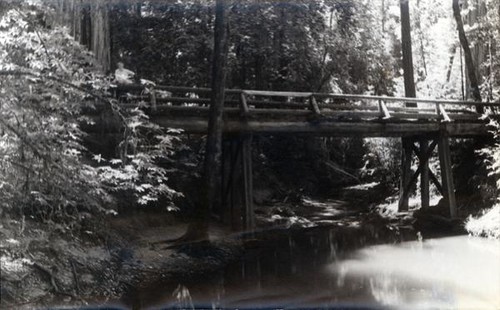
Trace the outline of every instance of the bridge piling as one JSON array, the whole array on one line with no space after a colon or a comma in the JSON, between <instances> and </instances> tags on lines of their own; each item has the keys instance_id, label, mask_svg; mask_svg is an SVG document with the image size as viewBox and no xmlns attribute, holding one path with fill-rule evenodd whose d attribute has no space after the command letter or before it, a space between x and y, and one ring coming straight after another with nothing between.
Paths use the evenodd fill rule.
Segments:
<instances>
[{"instance_id":1,"label":"bridge piling","mask_svg":"<svg viewBox=\"0 0 500 310\"><path fill-rule=\"evenodd\" d=\"M446 129L441 129L439 136L438 149L439 147L439 157L441 170L442 184L443 196L446 203L450 211L450 217L453 218L457 217L457 211L454 185L452 172L451 155L449 143L449 135Z\"/></svg>"},{"instance_id":2,"label":"bridge piling","mask_svg":"<svg viewBox=\"0 0 500 310\"><path fill-rule=\"evenodd\" d=\"M428 208L430 204L430 192L429 188L430 184L429 179L429 158L430 157L426 156L429 149L429 142L424 138L419 139L420 153L420 158L419 156L421 171L421 208Z\"/></svg>"},{"instance_id":3,"label":"bridge piling","mask_svg":"<svg viewBox=\"0 0 500 310\"><path fill-rule=\"evenodd\" d=\"M251 145L252 139L251 135L241 134L243 135L228 135L224 137L223 145L222 168L222 200L222 209L221 211L224 222L230 225L234 231L245 230L251 230L255 224L253 205L253 182L252 159Z\"/></svg>"},{"instance_id":4,"label":"bridge piling","mask_svg":"<svg viewBox=\"0 0 500 310\"><path fill-rule=\"evenodd\" d=\"M412 189L416 184L419 176L421 183L421 208L428 208L430 204L430 195L429 191L430 181L433 182L438 190L442 195L446 204L450 211L451 218L457 217L456 203L452 171L451 158L451 154L449 144L449 135L445 128L442 128L436 138L429 144L429 140L425 137L403 138L401 172L401 178L399 208L400 212L408 211L408 202ZM441 183L429 167L429 160L436 146L438 146L439 159L441 171ZM414 172L410 169L414 153L419 161L418 169ZM418 142L418 146L414 143Z\"/></svg>"},{"instance_id":5,"label":"bridge piling","mask_svg":"<svg viewBox=\"0 0 500 310\"><path fill-rule=\"evenodd\" d=\"M400 188L400 196L398 210L401 212L408 211L409 197L409 192L411 189L410 181L412 176L411 166L412 160L412 146L413 142L411 138L403 138L402 141L401 171Z\"/></svg>"}]
</instances>

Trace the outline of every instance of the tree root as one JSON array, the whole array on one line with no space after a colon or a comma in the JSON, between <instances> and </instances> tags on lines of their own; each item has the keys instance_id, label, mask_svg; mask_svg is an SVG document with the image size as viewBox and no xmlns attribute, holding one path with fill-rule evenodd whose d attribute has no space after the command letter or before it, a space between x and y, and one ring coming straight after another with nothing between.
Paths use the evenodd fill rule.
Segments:
<instances>
[{"instance_id":1,"label":"tree root","mask_svg":"<svg viewBox=\"0 0 500 310\"><path fill-rule=\"evenodd\" d=\"M74 299L79 300L85 303L87 303L82 298L72 293L65 292L61 290L57 284L57 279L53 272L48 268L36 262L33 262L32 266L36 269L43 272L45 274L50 278L50 282L54 293L59 295L68 296Z\"/></svg>"},{"instance_id":2,"label":"tree root","mask_svg":"<svg viewBox=\"0 0 500 310\"><path fill-rule=\"evenodd\" d=\"M73 279L74 279L76 290L77 294L80 295L81 293L81 291L80 286L76 269L75 263L71 258L69 261L72 268Z\"/></svg>"}]
</instances>

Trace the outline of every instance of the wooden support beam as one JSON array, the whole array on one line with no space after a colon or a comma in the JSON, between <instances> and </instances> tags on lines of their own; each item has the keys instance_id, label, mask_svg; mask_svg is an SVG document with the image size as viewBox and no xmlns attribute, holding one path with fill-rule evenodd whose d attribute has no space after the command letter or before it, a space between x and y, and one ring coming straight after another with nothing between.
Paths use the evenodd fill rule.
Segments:
<instances>
[{"instance_id":1,"label":"wooden support beam","mask_svg":"<svg viewBox=\"0 0 500 310\"><path fill-rule=\"evenodd\" d=\"M240 112L242 116L245 116L249 114L249 108L247 103L246 94L242 92L240 95Z\"/></svg>"},{"instance_id":2,"label":"wooden support beam","mask_svg":"<svg viewBox=\"0 0 500 310\"><path fill-rule=\"evenodd\" d=\"M444 194L442 186L438 179L434 173L430 168L429 170L430 180L433 182L440 194L444 196Z\"/></svg>"},{"instance_id":3,"label":"wooden support beam","mask_svg":"<svg viewBox=\"0 0 500 310\"><path fill-rule=\"evenodd\" d=\"M151 88L150 93L151 110L156 113L157 109L157 106L156 93L154 89L152 89Z\"/></svg>"},{"instance_id":4,"label":"wooden support beam","mask_svg":"<svg viewBox=\"0 0 500 310\"><path fill-rule=\"evenodd\" d=\"M418 178L421 174L422 170L422 166L419 166L415 172L415 173L412 174L404 189L403 190L403 194L405 197L405 199L409 199L409 197L411 190L412 187L415 186Z\"/></svg>"},{"instance_id":5,"label":"wooden support beam","mask_svg":"<svg viewBox=\"0 0 500 310\"><path fill-rule=\"evenodd\" d=\"M438 139L434 139L432 143L428 146L427 150L425 153L421 152L419 148L413 143L412 145L412 149L414 153L418 158L420 162L424 161L424 159L427 155L427 160L429 159L438 143Z\"/></svg>"},{"instance_id":6,"label":"wooden support beam","mask_svg":"<svg viewBox=\"0 0 500 310\"><path fill-rule=\"evenodd\" d=\"M243 156L242 151L241 142L238 138L231 135L224 138L223 147L223 159L222 166L223 170L222 175L222 210L219 211L223 220L226 224L230 225L233 230L237 231L243 229L244 227L242 208L244 202L242 199L242 177L243 173L242 168L242 160Z\"/></svg>"},{"instance_id":7,"label":"wooden support beam","mask_svg":"<svg viewBox=\"0 0 500 310\"><path fill-rule=\"evenodd\" d=\"M439 143L439 154L441 170L443 193L444 191L444 199L450 211L450 217L453 218L457 217L457 209L454 189L454 185L452 171L451 155L450 151L449 142L449 137L448 132L444 129L440 130Z\"/></svg>"},{"instance_id":8,"label":"wooden support beam","mask_svg":"<svg viewBox=\"0 0 500 310\"><path fill-rule=\"evenodd\" d=\"M400 212L408 211L409 197L409 192L411 189L411 183L410 185L411 178L412 146L413 142L411 138L403 138L402 141L401 171L400 190L400 197L399 201L398 210Z\"/></svg>"},{"instance_id":9,"label":"wooden support beam","mask_svg":"<svg viewBox=\"0 0 500 310\"><path fill-rule=\"evenodd\" d=\"M222 210L219 211L225 223L231 226L234 231L251 230L255 227L255 218L253 204L253 185L252 156L251 147L252 139L252 135L226 135L223 143L222 182Z\"/></svg>"},{"instance_id":10,"label":"wooden support beam","mask_svg":"<svg viewBox=\"0 0 500 310\"><path fill-rule=\"evenodd\" d=\"M248 231L253 229L255 224L255 217L253 205L253 182L252 159L252 151L251 147L252 139L252 135L247 136L243 137L242 147L243 159L243 177L244 213L245 214L244 219L245 219L244 224L245 225L244 229Z\"/></svg>"},{"instance_id":11,"label":"wooden support beam","mask_svg":"<svg viewBox=\"0 0 500 310\"><path fill-rule=\"evenodd\" d=\"M248 95L258 96L279 97L287 97L306 98L310 97L314 94L311 93L303 92L295 92L275 91L270 91L250 90L244 90L243 92Z\"/></svg>"},{"instance_id":12,"label":"wooden support beam","mask_svg":"<svg viewBox=\"0 0 500 310\"><path fill-rule=\"evenodd\" d=\"M500 107L500 102L480 102L457 100L439 100L431 99L411 98L401 97L379 96L363 95L345 94L298 92L262 91L235 89L225 89L226 94L239 94L243 92L260 96L273 96L296 97L309 97L313 95L317 98L328 98L346 101L365 100L370 100L374 101L379 100L383 100L387 102L427 103L432 104L438 103L450 105L458 105L471 107L476 106L481 106ZM160 90L164 90L175 93L182 94L202 94L207 95L211 92L211 88L198 88L174 86L168 86L156 85L155 89ZM124 92L131 91L135 91L139 92L144 90L144 85L131 84L133 85L119 85L112 89Z\"/></svg>"},{"instance_id":13,"label":"wooden support beam","mask_svg":"<svg viewBox=\"0 0 500 310\"><path fill-rule=\"evenodd\" d=\"M314 114L319 115L321 114L321 112L317 102L314 96L311 96L309 100L311 112L312 110Z\"/></svg>"},{"instance_id":14,"label":"wooden support beam","mask_svg":"<svg viewBox=\"0 0 500 310\"><path fill-rule=\"evenodd\" d=\"M400 192L399 211L408 211L408 201L412 187L415 185L418 178L420 175L422 181L422 173L427 169L428 176L426 177L427 189L423 189L427 191L427 201L422 200L422 207L429 207L429 176L428 161L437 143L437 139L433 141L430 146L428 145L422 149L422 143L418 149L414 143L415 141L410 138L403 138L402 174ZM411 167L412 153L416 154L419 160L419 167L415 173L411 173ZM422 196L426 196L426 193L422 191ZM420 144L424 138L420 138L419 140ZM404 176L403 173L407 173Z\"/></svg>"},{"instance_id":15,"label":"wooden support beam","mask_svg":"<svg viewBox=\"0 0 500 310\"><path fill-rule=\"evenodd\" d=\"M450 116L448 114L445 109L443 105L439 103L436 103L437 107L438 114L442 119L442 121L447 122L451 122Z\"/></svg>"},{"instance_id":16,"label":"wooden support beam","mask_svg":"<svg viewBox=\"0 0 500 310\"><path fill-rule=\"evenodd\" d=\"M389 119L391 116L387 107L384 101L383 100L379 100L379 110L382 119Z\"/></svg>"},{"instance_id":17,"label":"wooden support beam","mask_svg":"<svg viewBox=\"0 0 500 310\"><path fill-rule=\"evenodd\" d=\"M404 137L417 135L431 135L439 130L439 123L417 122L393 122L388 121L383 123L358 120L326 119L310 121L306 119L289 119L285 120L273 119L252 119L245 123L238 117L238 119L229 119L225 120L224 129L225 133L247 133L252 132L258 134L299 134L320 136L351 136L374 137ZM150 115L150 120L165 128L178 128L182 129L187 133L206 133L207 127L207 121L201 117L186 117L178 119L166 116L162 116ZM472 123L465 123L451 122L453 123L446 123L451 136L464 137L481 135L486 136L490 135L485 124L480 122ZM100 125L95 126L82 124L84 130L94 131L100 127ZM253 115L254 111L250 114Z\"/></svg>"},{"instance_id":18,"label":"wooden support beam","mask_svg":"<svg viewBox=\"0 0 500 310\"><path fill-rule=\"evenodd\" d=\"M430 183L429 179L430 175L429 166L429 158L432 151L428 154L429 146L427 139L423 138L419 138L420 153L423 159L419 163L421 170L420 184L421 192L421 208L428 208L430 204L430 192L429 187Z\"/></svg>"}]
</instances>

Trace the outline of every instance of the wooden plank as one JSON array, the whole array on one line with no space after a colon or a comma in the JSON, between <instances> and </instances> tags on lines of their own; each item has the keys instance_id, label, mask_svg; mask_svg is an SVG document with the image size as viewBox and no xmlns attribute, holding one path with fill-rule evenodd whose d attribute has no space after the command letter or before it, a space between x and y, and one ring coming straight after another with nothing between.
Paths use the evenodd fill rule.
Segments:
<instances>
[{"instance_id":1,"label":"wooden plank","mask_svg":"<svg viewBox=\"0 0 500 310\"><path fill-rule=\"evenodd\" d=\"M383 100L387 102L394 102L417 103L427 103L432 104L436 103L452 105L474 106L478 105L485 106L500 106L499 102L492 103L480 102L468 101L436 99L417 98L401 97L377 96L364 95L342 94L315 93L314 93L312 94L319 99L319 97L326 98L338 99L353 100L372 100L374 101Z\"/></svg>"},{"instance_id":2,"label":"wooden plank","mask_svg":"<svg viewBox=\"0 0 500 310\"><path fill-rule=\"evenodd\" d=\"M322 136L352 136L375 137L398 137L431 134L438 132L440 128L439 123L423 123L417 122L403 123L355 121L322 121L320 120L312 122L306 121L278 121L272 120L268 121L250 120L246 123L239 121L229 120L225 122L224 131L228 133L251 132L262 134L308 134ZM150 120L165 128L179 128L183 129L188 133L206 133L207 120L198 118L189 118L178 120L159 116L151 115ZM484 123L447 123L447 128L451 136L463 137L479 135L489 136L490 135Z\"/></svg>"},{"instance_id":3,"label":"wooden plank","mask_svg":"<svg viewBox=\"0 0 500 310\"><path fill-rule=\"evenodd\" d=\"M282 102L278 101L266 100L253 100L255 99L249 100L247 98L247 101L248 105L253 107L257 109L277 108L278 109L308 109L309 107L308 103L292 101Z\"/></svg>"},{"instance_id":4,"label":"wooden plank","mask_svg":"<svg viewBox=\"0 0 500 310\"><path fill-rule=\"evenodd\" d=\"M277 91L271 91L251 90L243 90L243 91L246 95L259 96L288 97L303 98L307 98L312 96L312 93L302 92Z\"/></svg>"},{"instance_id":5,"label":"wooden plank","mask_svg":"<svg viewBox=\"0 0 500 310\"><path fill-rule=\"evenodd\" d=\"M274 119L278 121L288 121L292 118L296 118L297 122L305 120L311 115L311 111L305 109L301 110L293 109L253 109L251 114L246 116L256 119ZM187 106L157 105L156 110L148 113L152 116L160 116L171 117L172 119L182 117L188 118L193 117L208 117L209 107ZM323 110L321 113L325 120L335 120L339 121L351 119L356 120L374 120L379 118L379 112L373 111L333 111ZM438 121L438 115L419 113L421 114L393 113L391 119L383 119L384 122L393 121L391 122L418 120ZM231 107L224 108L224 114L226 117L237 116L241 116L241 108ZM478 121L474 115L449 115L454 120L471 121L476 122ZM122 107L127 108L136 108L135 105L124 104ZM91 114L98 114L97 110Z\"/></svg>"},{"instance_id":6,"label":"wooden plank","mask_svg":"<svg viewBox=\"0 0 500 310\"><path fill-rule=\"evenodd\" d=\"M443 192L444 192L444 199L450 211L450 218L457 218L457 210L454 187L451 158L449 143L449 134L445 129L441 129L439 137L439 154L441 171Z\"/></svg>"},{"instance_id":7,"label":"wooden plank","mask_svg":"<svg viewBox=\"0 0 500 310\"><path fill-rule=\"evenodd\" d=\"M232 89L228 89L224 92L228 94L237 94L244 92L251 94L266 96L279 96L303 98L313 95L317 98L328 98L346 100L370 100L374 101L383 100L388 102L430 103L436 103L454 105L473 106L496 107L500 107L500 102L480 102L457 100L436 99L420 98L393 97L350 94L319 93L301 92L269 91L252 90ZM207 94L211 92L211 88L199 88L176 86L172 86L156 85L155 89L173 92L190 93L202 93ZM143 85L133 84L127 85L117 85L117 87L111 88L120 91L141 91L145 88Z\"/></svg>"}]
</instances>

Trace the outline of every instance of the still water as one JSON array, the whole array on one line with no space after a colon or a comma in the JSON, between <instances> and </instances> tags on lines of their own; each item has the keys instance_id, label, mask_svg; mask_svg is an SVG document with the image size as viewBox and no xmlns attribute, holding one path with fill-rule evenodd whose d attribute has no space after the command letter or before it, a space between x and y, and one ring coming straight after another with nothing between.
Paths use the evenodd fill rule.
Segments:
<instances>
[{"instance_id":1,"label":"still water","mask_svg":"<svg viewBox=\"0 0 500 310\"><path fill-rule=\"evenodd\" d=\"M367 246L362 244L374 244L370 239L357 244L354 240L360 240L357 230L338 231L334 229L316 229L275 236L277 241L254 245L249 245L243 260L224 270L218 275L208 277L193 283L178 283L175 288L158 285L143 296L144 306L156 299L153 304L149 304L151 309L174 308L272 308L397 309L500 309L500 241L464 236L412 241L388 244Z\"/></svg>"}]
</instances>

